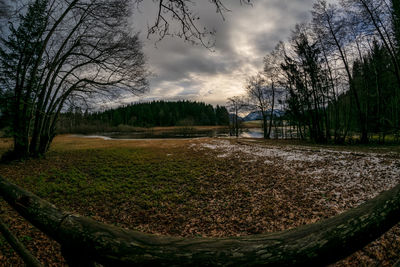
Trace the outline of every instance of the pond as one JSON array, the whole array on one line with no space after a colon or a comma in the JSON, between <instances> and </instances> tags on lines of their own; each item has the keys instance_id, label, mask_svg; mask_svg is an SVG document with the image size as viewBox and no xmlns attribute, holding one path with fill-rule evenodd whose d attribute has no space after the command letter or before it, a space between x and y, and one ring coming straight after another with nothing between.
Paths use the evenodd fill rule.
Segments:
<instances>
[{"instance_id":1,"label":"pond","mask_svg":"<svg viewBox=\"0 0 400 267\"><path fill-rule=\"evenodd\" d=\"M90 138L97 138L99 137L105 139L122 139L126 140L133 139L169 139L190 138L213 137L230 137L230 132L228 128L206 129L184 128L178 128L180 129L164 130L151 130L132 132L120 132L98 133L94 135L78 135ZM244 138L263 138L263 134L262 129L252 128L245 128L241 129L239 137Z\"/></svg>"}]
</instances>

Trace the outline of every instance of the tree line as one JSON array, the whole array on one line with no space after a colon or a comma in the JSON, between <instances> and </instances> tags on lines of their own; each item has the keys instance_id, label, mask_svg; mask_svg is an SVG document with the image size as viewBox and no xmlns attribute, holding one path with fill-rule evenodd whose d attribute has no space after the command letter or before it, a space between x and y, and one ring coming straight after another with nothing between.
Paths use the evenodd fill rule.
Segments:
<instances>
[{"instance_id":1,"label":"tree line","mask_svg":"<svg viewBox=\"0 0 400 267\"><path fill-rule=\"evenodd\" d=\"M185 101L178 101L174 102L164 101L153 101L146 103L135 103L103 111L91 112L84 112L79 108L71 109L61 115L60 126L65 131L71 132L83 125L87 127L97 125L102 125L108 127L113 127L123 125L137 127L177 126L192 126L229 125L229 114L226 108L218 105L214 108L212 105L201 102Z\"/></svg>"},{"instance_id":2,"label":"tree line","mask_svg":"<svg viewBox=\"0 0 400 267\"><path fill-rule=\"evenodd\" d=\"M324 0L317 0L311 12L312 20L308 23L298 24L293 30L288 42L279 42L274 50L264 58L264 69L258 75L250 77L247 82L247 94L240 98L241 102L248 103L263 114L264 138L269 138L271 122L267 122L267 113L276 108L276 97L277 87L285 91L279 100L280 106L285 109L285 118L291 125L296 126L299 137L303 139L308 138L316 142L324 143L328 142L341 143L356 137L360 143L368 143L373 136L378 137L379 141L384 142L386 136L390 135L398 141L400 130L399 118L400 84L400 1L390 0L345 0L337 4L329 4Z\"/></svg>"}]
</instances>

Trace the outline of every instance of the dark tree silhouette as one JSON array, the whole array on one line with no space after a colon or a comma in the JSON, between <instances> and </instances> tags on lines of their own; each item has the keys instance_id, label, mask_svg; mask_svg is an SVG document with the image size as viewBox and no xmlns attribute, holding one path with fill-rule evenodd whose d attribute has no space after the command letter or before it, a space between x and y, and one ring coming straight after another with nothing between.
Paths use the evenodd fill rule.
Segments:
<instances>
[{"instance_id":1,"label":"dark tree silhouette","mask_svg":"<svg viewBox=\"0 0 400 267\"><path fill-rule=\"evenodd\" d=\"M13 153L15 157L38 156L45 153L55 135L55 127L58 116L68 100L72 98L83 100L96 97L115 97L125 90L135 94L144 92L147 87L145 61L137 35L127 32L127 19L129 15L129 6L127 1L117 0L110 1L100 0L85 1L79 0L68 2L56 0L36 0L31 2L19 16L16 23L11 24L9 37L1 40L0 55L2 94L9 104L13 118L12 128L14 140L14 149Z\"/></svg>"},{"instance_id":2,"label":"dark tree silhouette","mask_svg":"<svg viewBox=\"0 0 400 267\"><path fill-rule=\"evenodd\" d=\"M259 111L261 114L263 123L262 124L265 139L269 139L271 134L272 120L274 107L275 97L275 89L273 81L269 85L265 78L258 74L259 75L249 77L247 81L246 90L248 96L250 101L250 108ZM270 121L269 127L268 125L268 121Z\"/></svg>"},{"instance_id":3,"label":"dark tree silhouette","mask_svg":"<svg viewBox=\"0 0 400 267\"><path fill-rule=\"evenodd\" d=\"M227 108L228 110L231 114L231 119L230 117L231 123L231 135L235 135L237 137L239 136L240 120L239 113L247 109L248 107L248 101L245 100L244 97L240 96L235 96L227 99Z\"/></svg>"}]
</instances>

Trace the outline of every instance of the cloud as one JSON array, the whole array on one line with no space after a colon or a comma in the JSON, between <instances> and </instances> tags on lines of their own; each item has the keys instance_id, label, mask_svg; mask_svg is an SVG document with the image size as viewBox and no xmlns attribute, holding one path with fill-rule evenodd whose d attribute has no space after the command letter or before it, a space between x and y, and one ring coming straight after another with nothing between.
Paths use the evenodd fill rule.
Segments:
<instances>
[{"instance_id":1,"label":"cloud","mask_svg":"<svg viewBox=\"0 0 400 267\"><path fill-rule=\"evenodd\" d=\"M227 98L244 92L245 81L248 76L253 75L262 69L263 57L274 48L279 40L287 40L294 25L306 21L310 15L309 11L312 7L313 0L294 1L290 0L255 0L253 6L241 5L239 0L224 1L231 11L225 14L225 21L215 11L215 7L208 1L197 0L194 8L200 18L199 22L201 27L213 28L217 31L214 53L201 46L195 46L184 42L178 38L166 38L155 45L155 40L147 40L146 35L148 25L152 25L156 16L156 9L153 1L144 1L139 10L135 11L132 20L133 29L141 31L141 37L145 45L144 49L150 68L154 75L150 80L151 91L140 98L136 97L126 98L124 102L164 99L168 100L187 99L207 102L213 104L225 104Z\"/></svg>"}]
</instances>

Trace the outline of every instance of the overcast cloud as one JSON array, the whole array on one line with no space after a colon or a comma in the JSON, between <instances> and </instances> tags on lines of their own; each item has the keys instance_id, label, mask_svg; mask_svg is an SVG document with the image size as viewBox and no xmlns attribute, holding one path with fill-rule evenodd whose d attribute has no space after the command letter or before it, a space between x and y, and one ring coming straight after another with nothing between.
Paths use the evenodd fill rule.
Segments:
<instances>
[{"instance_id":1,"label":"overcast cloud","mask_svg":"<svg viewBox=\"0 0 400 267\"><path fill-rule=\"evenodd\" d=\"M153 23L156 16L156 11L153 1L145 1L140 7L140 12L136 11L132 19L132 24L136 31L140 31L144 46L144 51L147 57L149 68L155 76L150 78L150 91L139 98L133 97L125 98L123 102L131 102L163 99L168 100L184 99L202 101L213 104L225 104L228 97L243 94L246 77L253 75L262 69L263 57L274 48L280 40L287 40L294 25L308 20L310 15L309 11L312 7L314 0L253 0L253 6L241 5L239 0L224 1L231 12L225 14L225 22L215 11L215 7L207 1L199 0L196 4L196 10L200 16L202 25L216 29L216 44L212 52L201 46L193 46L177 38L167 38L156 44L154 40L147 40L147 26Z\"/></svg>"}]
</instances>

